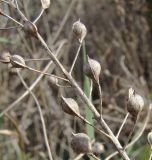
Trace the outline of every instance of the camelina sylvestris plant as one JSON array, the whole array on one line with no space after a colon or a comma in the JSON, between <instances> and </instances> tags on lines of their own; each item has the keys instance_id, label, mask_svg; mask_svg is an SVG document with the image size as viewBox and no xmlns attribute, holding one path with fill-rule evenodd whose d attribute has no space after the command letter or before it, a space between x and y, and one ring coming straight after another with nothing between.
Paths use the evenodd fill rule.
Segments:
<instances>
[{"instance_id":1,"label":"camelina sylvestris plant","mask_svg":"<svg viewBox=\"0 0 152 160\"><path fill-rule=\"evenodd\" d=\"M49 8L50 4L50 0L41 0L42 7L42 11L40 13L33 22L31 21L23 14L18 5L17 0L14 0L10 6L14 8L20 14L23 21L23 24L18 21L5 13L4 11L0 11L0 15L6 17L15 23L29 36L35 38L35 41L39 41L40 43L45 49L50 57L50 62L48 63L48 67L52 61L60 70L61 70L65 77L65 78L54 75L47 73L47 68L42 71L29 67L26 63L25 59L19 55L15 55L5 52L0 56L0 60L2 63L12 65L9 67L15 68L18 75L21 81L26 89L26 93L22 96L0 113L0 117L2 116L15 106L18 103L27 95L29 94L33 97L38 108L41 119L44 136L46 146L50 160L54 159L53 158L49 144L47 134L47 130L45 125L44 118L42 113L40 104L39 104L38 100L32 91L33 87L28 87L21 74L22 70L25 69L39 73L41 75L48 76L51 83L58 84L58 80L66 81L71 87L75 88L77 93L87 105L90 109L94 115L94 120L103 128L101 129L99 128L85 119L81 114L79 109L80 107L77 102L73 99L68 97L68 98L61 96L61 102L62 108L64 112L80 119L91 126L102 136L106 136L113 145L117 151L116 153L109 156L110 158L118 153L125 160L131 160L127 154L125 149L134 144L138 140L128 143L131 138L132 132L134 131L134 127L130 133L127 143L123 147L119 141L119 136L125 123L130 113L135 126L140 113L144 105L143 99L140 95L136 94L132 88L129 89L129 94L128 98L127 107L128 112L118 132L115 136L110 127L105 121L103 117L102 98L102 94L100 82L100 76L101 68L100 63L95 60L88 57L87 62L84 67L84 72L90 79L98 88L100 101L100 114L97 110L90 99L85 95L81 88L77 83L73 77L72 74L75 64L80 52L81 47L87 34L87 30L85 25L79 20L74 23L72 29L75 36L79 43L79 46L73 61L73 62L69 72L65 68L52 51L43 38L40 34L37 27L36 22L39 20L45 9ZM73 133L73 138L71 142L72 147L74 151L78 154L80 153L89 155L96 159L100 159L95 156L91 142L90 138L84 133ZM144 130L150 115L151 107L149 107L149 111L143 128ZM151 142L149 137L148 139L149 143ZM10 4L8 1L8 5Z\"/></svg>"}]
</instances>

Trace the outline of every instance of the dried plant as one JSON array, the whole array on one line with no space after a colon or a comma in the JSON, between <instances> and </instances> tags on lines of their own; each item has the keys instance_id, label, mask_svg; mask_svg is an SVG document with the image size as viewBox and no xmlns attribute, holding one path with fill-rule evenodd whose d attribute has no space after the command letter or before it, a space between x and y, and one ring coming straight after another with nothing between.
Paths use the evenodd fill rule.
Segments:
<instances>
[{"instance_id":1,"label":"dried plant","mask_svg":"<svg viewBox=\"0 0 152 160\"><path fill-rule=\"evenodd\" d=\"M5 17L16 25L12 29L17 29L19 34L24 33L27 38L31 40L31 42L41 46L41 50L46 54L47 58L27 58L23 57L24 53L20 54L16 54L15 51L10 52L6 51L1 52L0 58L0 62L11 69L15 69L19 79L24 86L26 90L23 94L7 107L0 112L0 118L4 116L18 104L28 95L29 95L33 98L38 110L43 132L45 146L46 146L48 158L51 160L56 159L55 154L52 152L56 149L50 139L52 135L51 130L47 130L51 121L45 122L46 113L44 114L41 105L41 100L38 98L39 94L39 87L34 94L33 90L41 79L44 76L51 87L56 87L56 90L60 90L61 94L58 95L61 102L61 106L58 112L62 113L62 111L70 115L72 119L78 119L93 128L95 132L99 134L100 137L104 137L105 143L111 143L115 152L104 159L109 160L117 154L124 160L128 160L132 159L126 150L138 141L143 133L148 123L150 116L151 116L152 104L150 103L143 127L137 136L133 139L133 134L138 123L141 113L145 106L144 98L135 91L132 87L128 89L128 99L126 103L125 101L127 113L124 119L121 123L116 134L112 130L112 129L105 119L103 103L103 96L101 83L102 79L103 70L101 69L102 65L96 60L91 58L86 54L86 62L83 66L83 72L88 78L90 84L89 97L85 94L82 88L75 79L72 73L73 73L76 66L76 62L80 56L81 48L85 49L85 40L89 32L87 34L87 27L79 20L73 23L71 27L71 33L73 31L74 39L78 44L78 48L72 62L70 69L66 68L57 55L62 51L64 54L64 49L61 49L67 41L59 41L59 45L56 46L47 42L41 33L42 27L38 25L38 21L45 15L45 10L51 7L52 1L48 0L41 0L41 13L32 21L27 13L24 14L21 6L19 5L17 0L9 1L1 0L0 4L6 4L20 16L20 21L17 14L15 18L5 12L5 10L0 9L0 16ZM97 141L95 142L85 133L74 133L78 130L75 128L74 132L70 130L72 140L70 138L71 143L71 147L76 153L76 157L73 156L69 159L79 160L84 154L92 158L90 159L100 159L100 155L104 152L103 144ZM75 96L78 95L90 110L93 115L93 124L84 116L82 105ZM123 131L125 125L129 117L133 126L129 131L129 135L123 140L124 144L121 144L120 135ZM27 85L29 77L24 78L24 72L26 69L28 73L39 74L38 78L33 82L31 86ZM49 61L46 66L41 72L41 69L35 69L30 62L39 62L41 61ZM98 110L92 100L93 88L97 88L99 100L98 105L100 106ZM69 88L74 90L75 98L68 96L68 98L62 94ZM15 135L13 131L6 130L2 130L0 134L9 135ZM65 22L63 22L57 33L53 42L55 42L60 34ZM152 137L151 132L148 135L148 141L151 147ZM69 16L71 7L70 8L67 12L65 19ZM49 73L49 68L53 68L51 72L56 69L54 73ZM122 59L122 66L127 73L125 66ZM11 30L12 28L7 28L7 27L0 30L0 32L6 29ZM73 0L70 5L71 6L77 1ZM29 50L29 44L26 44L27 49ZM35 137L31 134L33 141ZM151 159L152 155L148 158ZM49 92L46 89L45 92ZM57 75L58 72L60 76ZM122 112L124 112L125 108Z\"/></svg>"}]
</instances>

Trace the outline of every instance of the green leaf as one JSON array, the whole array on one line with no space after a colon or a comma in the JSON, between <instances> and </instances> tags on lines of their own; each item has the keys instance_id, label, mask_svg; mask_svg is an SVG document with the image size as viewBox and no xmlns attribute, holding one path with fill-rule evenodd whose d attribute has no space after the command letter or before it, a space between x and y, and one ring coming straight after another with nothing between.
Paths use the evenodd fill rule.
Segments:
<instances>
[{"instance_id":1,"label":"green leaf","mask_svg":"<svg viewBox=\"0 0 152 160\"><path fill-rule=\"evenodd\" d=\"M84 76L83 79L83 90L87 97L89 97L90 93L90 81L88 77L86 76ZM93 124L93 114L91 110L86 106L85 109L85 116L88 121L92 124ZM86 131L89 137L93 139L94 137L94 128L87 124L86 125ZM83 42L83 64L87 62L87 56L85 46L85 42Z\"/></svg>"}]
</instances>

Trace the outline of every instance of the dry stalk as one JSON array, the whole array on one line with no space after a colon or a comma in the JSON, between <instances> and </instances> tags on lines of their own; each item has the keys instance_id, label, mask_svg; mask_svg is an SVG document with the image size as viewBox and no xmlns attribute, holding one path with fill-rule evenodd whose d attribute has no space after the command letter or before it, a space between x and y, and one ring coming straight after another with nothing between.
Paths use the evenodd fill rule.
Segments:
<instances>
[{"instance_id":1,"label":"dry stalk","mask_svg":"<svg viewBox=\"0 0 152 160\"><path fill-rule=\"evenodd\" d=\"M37 106L39 112L42 125L43 132L45 141L45 144L48 151L49 159L52 160L53 160L51 151L47 135L47 132L45 123L41 107L38 100L35 95L29 88L23 78L21 74L20 73L19 69L15 69L17 70L17 73L21 81L24 86L29 92L33 98Z\"/></svg>"}]
</instances>

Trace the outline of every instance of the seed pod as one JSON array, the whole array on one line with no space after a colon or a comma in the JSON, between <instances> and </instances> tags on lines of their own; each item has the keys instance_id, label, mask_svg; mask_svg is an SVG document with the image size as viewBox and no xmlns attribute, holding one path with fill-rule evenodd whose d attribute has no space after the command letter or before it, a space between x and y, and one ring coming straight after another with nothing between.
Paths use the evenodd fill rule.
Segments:
<instances>
[{"instance_id":1,"label":"seed pod","mask_svg":"<svg viewBox=\"0 0 152 160\"><path fill-rule=\"evenodd\" d=\"M5 63L10 63L10 56L11 56L9 52L5 51L0 55L0 62Z\"/></svg>"},{"instance_id":2,"label":"seed pod","mask_svg":"<svg viewBox=\"0 0 152 160\"><path fill-rule=\"evenodd\" d=\"M83 133L79 133L77 134L73 134L73 137L71 143L72 148L75 152L79 154L82 153L90 153L92 150L91 145L91 141L88 135L87 135Z\"/></svg>"},{"instance_id":3,"label":"seed pod","mask_svg":"<svg viewBox=\"0 0 152 160\"><path fill-rule=\"evenodd\" d=\"M92 150L95 155L99 155L104 152L104 145L101 143L97 142L92 145Z\"/></svg>"},{"instance_id":4,"label":"seed pod","mask_svg":"<svg viewBox=\"0 0 152 160\"><path fill-rule=\"evenodd\" d=\"M101 66L99 62L95 60L88 57L88 64L87 62L84 66L84 73L96 83L98 84L99 82L99 78L101 70Z\"/></svg>"},{"instance_id":5,"label":"seed pod","mask_svg":"<svg viewBox=\"0 0 152 160\"><path fill-rule=\"evenodd\" d=\"M58 83L58 78L51 76L50 75L49 79L48 79L50 84L53 85L57 85Z\"/></svg>"},{"instance_id":6,"label":"seed pod","mask_svg":"<svg viewBox=\"0 0 152 160\"><path fill-rule=\"evenodd\" d=\"M74 23L72 28L73 32L78 39L81 44L82 42L85 37L87 33L87 30L84 24L79 21L81 20L79 20Z\"/></svg>"},{"instance_id":7,"label":"seed pod","mask_svg":"<svg viewBox=\"0 0 152 160\"><path fill-rule=\"evenodd\" d=\"M152 149L152 131L150 132L149 133L147 137L148 142Z\"/></svg>"},{"instance_id":8,"label":"seed pod","mask_svg":"<svg viewBox=\"0 0 152 160\"><path fill-rule=\"evenodd\" d=\"M80 115L79 108L78 104L77 103L74 99L70 98L64 98L62 95L61 100L61 105L64 112L71 115L75 116Z\"/></svg>"},{"instance_id":9,"label":"seed pod","mask_svg":"<svg viewBox=\"0 0 152 160\"><path fill-rule=\"evenodd\" d=\"M132 88L129 88L128 95L127 110L132 116L132 118L136 119L136 116L137 118L139 112L143 109L144 105L144 101L143 98L138 94L134 92L136 91Z\"/></svg>"},{"instance_id":10,"label":"seed pod","mask_svg":"<svg viewBox=\"0 0 152 160\"><path fill-rule=\"evenodd\" d=\"M10 61L12 65L13 68L25 68L26 65L24 60L23 57L22 57L19 55L13 55L12 57L11 55Z\"/></svg>"},{"instance_id":11,"label":"seed pod","mask_svg":"<svg viewBox=\"0 0 152 160\"><path fill-rule=\"evenodd\" d=\"M45 9L49 8L50 4L50 0L41 0L42 8Z\"/></svg>"},{"instance_id":12,"label":"seed pod","mask_svg":"<svg viewBox=\"0 0 152 160\"><path fill-rule=\"evenodd\" d=\"M37 38L37 29L36 25L29 21L25 21L24 24L23 28L26 33L31 36Z\"/></svg>"}]
</instances>

